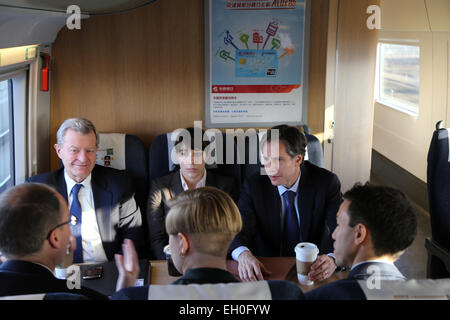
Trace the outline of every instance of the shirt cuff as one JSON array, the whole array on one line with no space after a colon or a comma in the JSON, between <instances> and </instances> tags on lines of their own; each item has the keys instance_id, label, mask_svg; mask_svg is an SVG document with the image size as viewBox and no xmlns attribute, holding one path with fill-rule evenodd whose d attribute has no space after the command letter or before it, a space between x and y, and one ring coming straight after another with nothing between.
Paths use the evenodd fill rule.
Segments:
<instances>
[{"instance_id":1,"label":"shirt cuff","mask_svg":"<svg viewBox=\"0 0 450 320\"><path fill-rule=\"evenodd\" d=\"M249 251L249 249L248 248L244 246L239 246L241 247L238 247L232 251L231 255L233 259L233 260L238 261L238 258L241 253L245 251Z\"/></svg>"},{"instance_id":2,"label":"shirt cuff","mask_svg":"<svg viewBox=\"0 0 450 320\"><path fill-rule=\"evenodd\" d=\"M335 272L339 272L347 270L346 269L346 268L342 266L337 266L337 269L336 267ZM336 255L335 257L334 253L330 253L326 255L328 255L328 256L333 258L336 264Z\"/></svg>"},{"instance_id":3,"label":"shirt cuff","mask_svg":"<svg viewBox=\"0 0 450 320\"><path fill-rule=\"evenodd\" d=\"M327 254L330 258L331 256L336 262L336 255L335 257L334 253L329 253Z\"/></svg>"}]
</instances>

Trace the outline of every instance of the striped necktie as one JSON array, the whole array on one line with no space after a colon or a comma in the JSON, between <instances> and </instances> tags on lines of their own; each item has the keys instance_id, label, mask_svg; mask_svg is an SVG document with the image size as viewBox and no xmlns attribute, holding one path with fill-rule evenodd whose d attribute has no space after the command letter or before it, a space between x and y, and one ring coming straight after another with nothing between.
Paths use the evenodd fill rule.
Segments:
<instances>
[{"instance_id":1,"label":"striped necktie","mask_svg":"<svg viewBox=\"0 0 450 320\"><path fill-rule=\"evenodd\" d=\"M294 250L295 246L299 243L300 237L300 231L299 224L295 207L295 192L288 190L282 194L284 202L285 207L284 218L284 247L283 254L286 256L294 256Z\"/></svg>"},{"instance_id":2,"label":"striped necktie","mask_svg":"<svg viewBox=\"0 0 450 320\"><path fill-rule=\"evenodd\" d=\"M72 202L70 210L71 218L71 229L73 234L76 239L77 247L74 253L74 263L83 263L83 253L81 232L82 210L80 202L78 196L80 190L83 185L81 184L75 184L72 189Z\"/></svg>"}]
</instances>

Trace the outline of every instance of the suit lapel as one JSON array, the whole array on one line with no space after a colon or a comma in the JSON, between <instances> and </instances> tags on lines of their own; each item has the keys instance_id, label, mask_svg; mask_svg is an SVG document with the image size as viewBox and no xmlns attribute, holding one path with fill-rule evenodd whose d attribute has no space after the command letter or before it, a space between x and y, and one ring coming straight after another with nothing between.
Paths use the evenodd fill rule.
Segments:
<instances>
[{"instance_id":1,"label":"suit lapel","mask_svg":"<svg viewBox=\"0 0 450 320\"><path fill-rule=\"evenodd\" d=\"M306 166L302 166L301 176L299 186L299 191L297 194L297 199L299 208L300 222L300 241L302 242L307 241L309 234L310 226L312 219L314 205L315 191L313 187L310 183L309 173Z\"/></svg>"},{"instance_id":2,"label":"suit lapel","mask_svg":"<svg viewBox=\"0 0 450 320\"><path fill-rule=\"evenodd\" d=\"M107 239L110 239L110 228L112 225L110 220L111 216L112 197L112 193L106 189L108 188L102 184L102 180L96 172L95 167L92 173L92 177L91 184L93 193L95 210L98 225L101 238L103 242L108 241Z\"/></svg>"},{"instance_id":3,"label":"suit lapel","mask_svg":"<svg viewBox=\"0 0 450 320\"><path fill-rule=\"evenodd\" d=\"M172 198L176 196L182 192L183 191L182 182L181 184L180 170L176 170L178 171L173 172L171 180L171 186L170 190L173 194L172 193Z\"/></svg>"},{"instance_id":4,"label":"suit lapel","mask_svg":"<svg viewBox=\"0 0 450 320\"><path fill-rule=\"evenodd\" d=\"M271 191L263 201L265 209L266 215L270 221L269 220L269 225L273 227L274 241L278 241L275 243L280 243L280 253L282 248L281 243L282 245L282 221L281 216L282 218L281 212L282 208L281 203L281 199L277 187L272 185L268 177L267 180Z\"/></svg>"},{"instance_id":5,"label":"suit lapel","mask_svg":"<svg viewBox=\"0 0 450 320\"><path fill-rule=\"evenodd\" d=\"M205 184L207 186L214 186L215 188L216 184L216 178L214 174L210 171L207 171L206 175L206 179Z\"/></svg>"},{"instance_id":6,"label":"suit lapel","mask_svg":"<svg viewBox=\"0 0 450 320\"><path fill-rule=\"evenodd\" d=\"M57 178L57 182L56 180L57 185L56 186L59 192L63 197L66 201L68 204L68 197L67 186L64 175L64 168L62 168L58 173Z\"/></svg>"}]
</instances>

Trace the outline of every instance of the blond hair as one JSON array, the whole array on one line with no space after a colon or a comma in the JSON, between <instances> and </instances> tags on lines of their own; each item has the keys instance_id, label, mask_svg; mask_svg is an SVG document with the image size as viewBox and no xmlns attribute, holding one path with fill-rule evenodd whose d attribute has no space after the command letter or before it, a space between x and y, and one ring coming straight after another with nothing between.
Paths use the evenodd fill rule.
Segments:
<instances>
[{"instance_id":1,"label":"blond hair","mask_svg":"<svg viewBox=\"0 0 450 320\"><path fill-rule=\"evenodd\" d=\"M181 232L189 235L191 239L193 246L200 252L217 256L226 256L230 244L234 237L242 228L242 222L240 213L236 205L229 195L222 191L214 187L205 187L183 192L169 203L170 210L166 218L166 229L169 235L175 235Z\"/></svg>"}]
</instances>

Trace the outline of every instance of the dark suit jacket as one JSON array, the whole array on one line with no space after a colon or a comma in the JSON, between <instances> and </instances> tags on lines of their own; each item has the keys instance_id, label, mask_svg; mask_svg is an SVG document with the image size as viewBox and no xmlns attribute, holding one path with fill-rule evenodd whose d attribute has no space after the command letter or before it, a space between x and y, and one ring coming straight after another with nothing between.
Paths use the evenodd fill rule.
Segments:
<instances>
[{"instance_id":1,"label":"dark suit jacket","mask_svg":"<svg viewBox=\"0 0 450 320\"><path fill-rule=\"evenodd\" d=\"M282 242L281 199L277 187L273 185L267 176L256 174L247 179L244 183L238 205L243 221L243 229L235 238L230 247L230 252L240 246L247 246L255 256L267 256L272 257L282 255ZM301 168L301 175L297 195L300 218L300 242L311 242L317 245L321 253L327 253L332 252L332 243L331 235L336 226L336 215L342 200L342 195L340 189L340 183L336 175L327 170L305 161Z\"/></svg>"},{"instance_id":2,"label":"dark suit jacket","mask_svg":"<svg viewBox=\"0 0 450 320\"><path fill-rule=\"evenodd\" d=\"M58 279L46 268L37 264L25 261L17 260L10 260L0 265L0 296L7 296L31 294L46 293L64 292L83 295L91 299L107 299L107 297L91 289L83 287L80 289L69 289L65 280Z\"/></svg>"},{"instance_id":3,"label":"dark suit jacket","mask_svg":"<svg viewBox=\"0 0 450 320\"><path fill-rule=\"evenodd\" d=\"M143 242L142 225L142 219L140 211L134 198L134 189L130 181L124 172L118 170L97 165L95 165L92 174L91 182L97 221L101 238L103 243L103 247L108 260L114 260L114 254L120 252L124 238L132 239L139 255L142 256L142 246ZM52 186L67 200L67 189L64 177L64 168L59 168L57 171L40 174L32 177L27 182L35 182L47 184Z\"/></svg>"},{"instance_id":4,"label":"dark suit jacket","mask_svg":"<svg viewBox=\"0 0 450 320\"><path fill-rule=\"evenodd\" d=\"M163 250L164 246L168 244L168 235L165 228L165 219L169 209L167 205L168 202L183 191L179 170L176 170L167 175L153 180L151 184L147 207L147 221L148 225L150 246L152 251L152 256L156 259L166 259ZM212 186L222 190L230 195L236 202L237 196L235 184L233 178L215 174L208 169L206 179L206 186Z\"/></svg>"},{"instance_id":5,"label":"dark suit jacket","mask_svg":"<svg viewBox=\"0 0 450 320\"><path fill-rule=\"evenodd\" d=\"M366 297L357 280L367 280L369 277L375 275L367 270L370 266L377 266L380 272L378 275L377 279L382 280L407 280L394 265L388 263L376 262L368 262L360 265L351 270L347 278L330 283L306 293L304 297L308 300L366 300Z\"/></svg>"}]
</instances>

